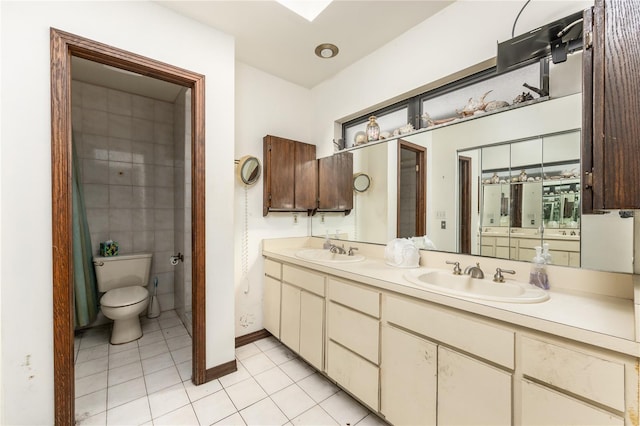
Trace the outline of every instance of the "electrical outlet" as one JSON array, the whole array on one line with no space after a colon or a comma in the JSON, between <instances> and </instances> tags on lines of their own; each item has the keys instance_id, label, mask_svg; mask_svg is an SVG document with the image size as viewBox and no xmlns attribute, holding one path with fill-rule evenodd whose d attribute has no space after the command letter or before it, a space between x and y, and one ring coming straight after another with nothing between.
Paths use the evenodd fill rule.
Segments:
<instances>
[{"instance_id":1,"label":"electrical outlet","mask_svg":"<svg viewBox=\"0 0 640 426\"><path fill-rule=\"evenodd\" d=\"M441 221L441 229L446 229L446 221L442 220L444 221Z\"/></svg>"},{"instance_id":2,"label":"electrical outlet","mask_svg":"<svg viewBox=\"0 0 640 426\"><path fill-rule=\"evenodd\" d=\"M298 216L299 215L295 214L293 216L293 223L296 224L298 223Z\"/></svg>"},{"instance_id":3,"label":"electrical outlet","mask_svg":"<svg viewBox=\"0 0 640 426\"><path fill-rule=\"evenodd\" d=\"M324 213L322 214L321 214L320 218L320 222L323 223L325 223L325 217Z\"/></svg>"}]
</instances>

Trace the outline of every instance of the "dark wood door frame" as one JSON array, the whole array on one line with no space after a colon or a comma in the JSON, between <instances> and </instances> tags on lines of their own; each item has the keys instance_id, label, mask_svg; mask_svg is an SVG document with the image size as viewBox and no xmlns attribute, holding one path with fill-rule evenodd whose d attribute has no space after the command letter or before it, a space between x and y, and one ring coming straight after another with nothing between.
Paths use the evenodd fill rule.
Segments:
<instances>
[{"instance_id":1,"label":"dark wood door frame","mask_svg":"<svg viewBox=\"0 0 640 426\"><path fill-rule=\"evenodd\" d=\"M51 65L51 133L52 179L52 207L53 303L55 424L60 425L74 424L74 354L72 238L72 165L71 86L71 57L75 56L184 86L192 89L191 140L192 166L192 264L193 332L192 381L196 384L203 384L207 379L205 351L205 186L205 110L205 76L62 31L51 28L50 33Z\"/></svg>"},{"instance_id":2,"label":"dark wood door frame","mask_svg":"<svg viewBox=\"0 0 640 426\"><path fill-rule=\"evenodd\" d=\"M471 172L472 158L459 155L459 192L460 196L459 203L459 218L460 224L459 247L460 253L467 254L471 254L471 201L472 189Z\"/></svg>"},{"instance_id":3,"label":"dark wood door frame","mask_svg":"<svg viewBox=\"0 0 640 426\"><path fill-rule=\"evenodd\" d=\"M421 236L426 234L426 148L420 145L414 144L404 140L398 139L397 164L397 216L396 235L400 235L400 214L401 204L400 200L401 188L401 153L403 149L411 151L416 154L417 179L416 190L416 225L415 236Z\"/></svg>"}]
</instances>

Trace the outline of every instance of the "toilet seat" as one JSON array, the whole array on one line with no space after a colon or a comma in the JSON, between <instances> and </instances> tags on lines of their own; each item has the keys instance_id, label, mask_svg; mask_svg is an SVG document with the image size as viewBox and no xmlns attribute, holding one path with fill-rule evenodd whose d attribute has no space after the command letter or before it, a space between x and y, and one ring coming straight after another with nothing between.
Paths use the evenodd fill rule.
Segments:
<instances>
[{"instance_id":1,"label":"toilet seat","mask_svg":"<svg viewBox=\"0 0 640 426\"><path fill-rule=\"evenodd\" d=\"M146 288L141 286L130 286L110 290L105 293L99 301L102 306L115 308L133 305L144 301L148 298L149 294Z\"/></svg>"}]
</instances>

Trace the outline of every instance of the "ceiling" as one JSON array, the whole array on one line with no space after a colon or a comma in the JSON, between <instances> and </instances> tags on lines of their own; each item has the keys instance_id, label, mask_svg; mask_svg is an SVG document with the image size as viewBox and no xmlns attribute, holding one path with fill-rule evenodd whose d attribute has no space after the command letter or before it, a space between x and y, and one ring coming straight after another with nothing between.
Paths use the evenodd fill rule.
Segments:
<instances>
[{"instance_id":1,"label":"ceiling","mask_svg":"<svg viewBox=\"0 0 640 426\"><path fill-rule=\"evenodd\" d=\"M432 0L392 1L334 0L312 23L274 1L221 1L156 1L160 5L235 37L237 60L304 87L311 88L342 70L441 10L453 2ZM314 50L320 43L333 43L339 47L339 54L331 59L322 59L315 56Z\"/></svg>"},{"instance_id":2,"label":"ceiling","mask_svg":"<svg viewBox=\"0 0 640 426\"><path fill-rule=\"evenodd\" d=\"M311 23L273 0L197 0L193 1L156 1L156 3L234 37L236 59L275 76L307 88L314 87L443 9L454 1L430 0L391 1L375 0L335 0ZM114 71L101 65L73 57L73 75L75 79L172 102L179 91L179 86L139 76L135 77ZM338 46L340 54L330 59L321 59L314 54L315 47L323 43L332 43Z\"/></svg>"}]
</instances>

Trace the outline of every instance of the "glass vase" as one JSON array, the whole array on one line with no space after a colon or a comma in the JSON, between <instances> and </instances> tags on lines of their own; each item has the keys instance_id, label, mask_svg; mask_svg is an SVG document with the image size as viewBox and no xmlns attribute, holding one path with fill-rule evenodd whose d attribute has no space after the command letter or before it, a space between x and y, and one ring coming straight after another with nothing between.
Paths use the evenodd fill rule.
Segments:
<instances>
[{"instance_id":1,"label":"glass vase","mask_svg":"<svg viewBox=\"0 0 640 426\"><path fill-rule=\"evenodd\" d=\"M367 125L366 128L367 141L377 141L379 138L380 132L380 128L376 121L376 117L375 116L371 116Z\"/></svg>"}]
</instances>

